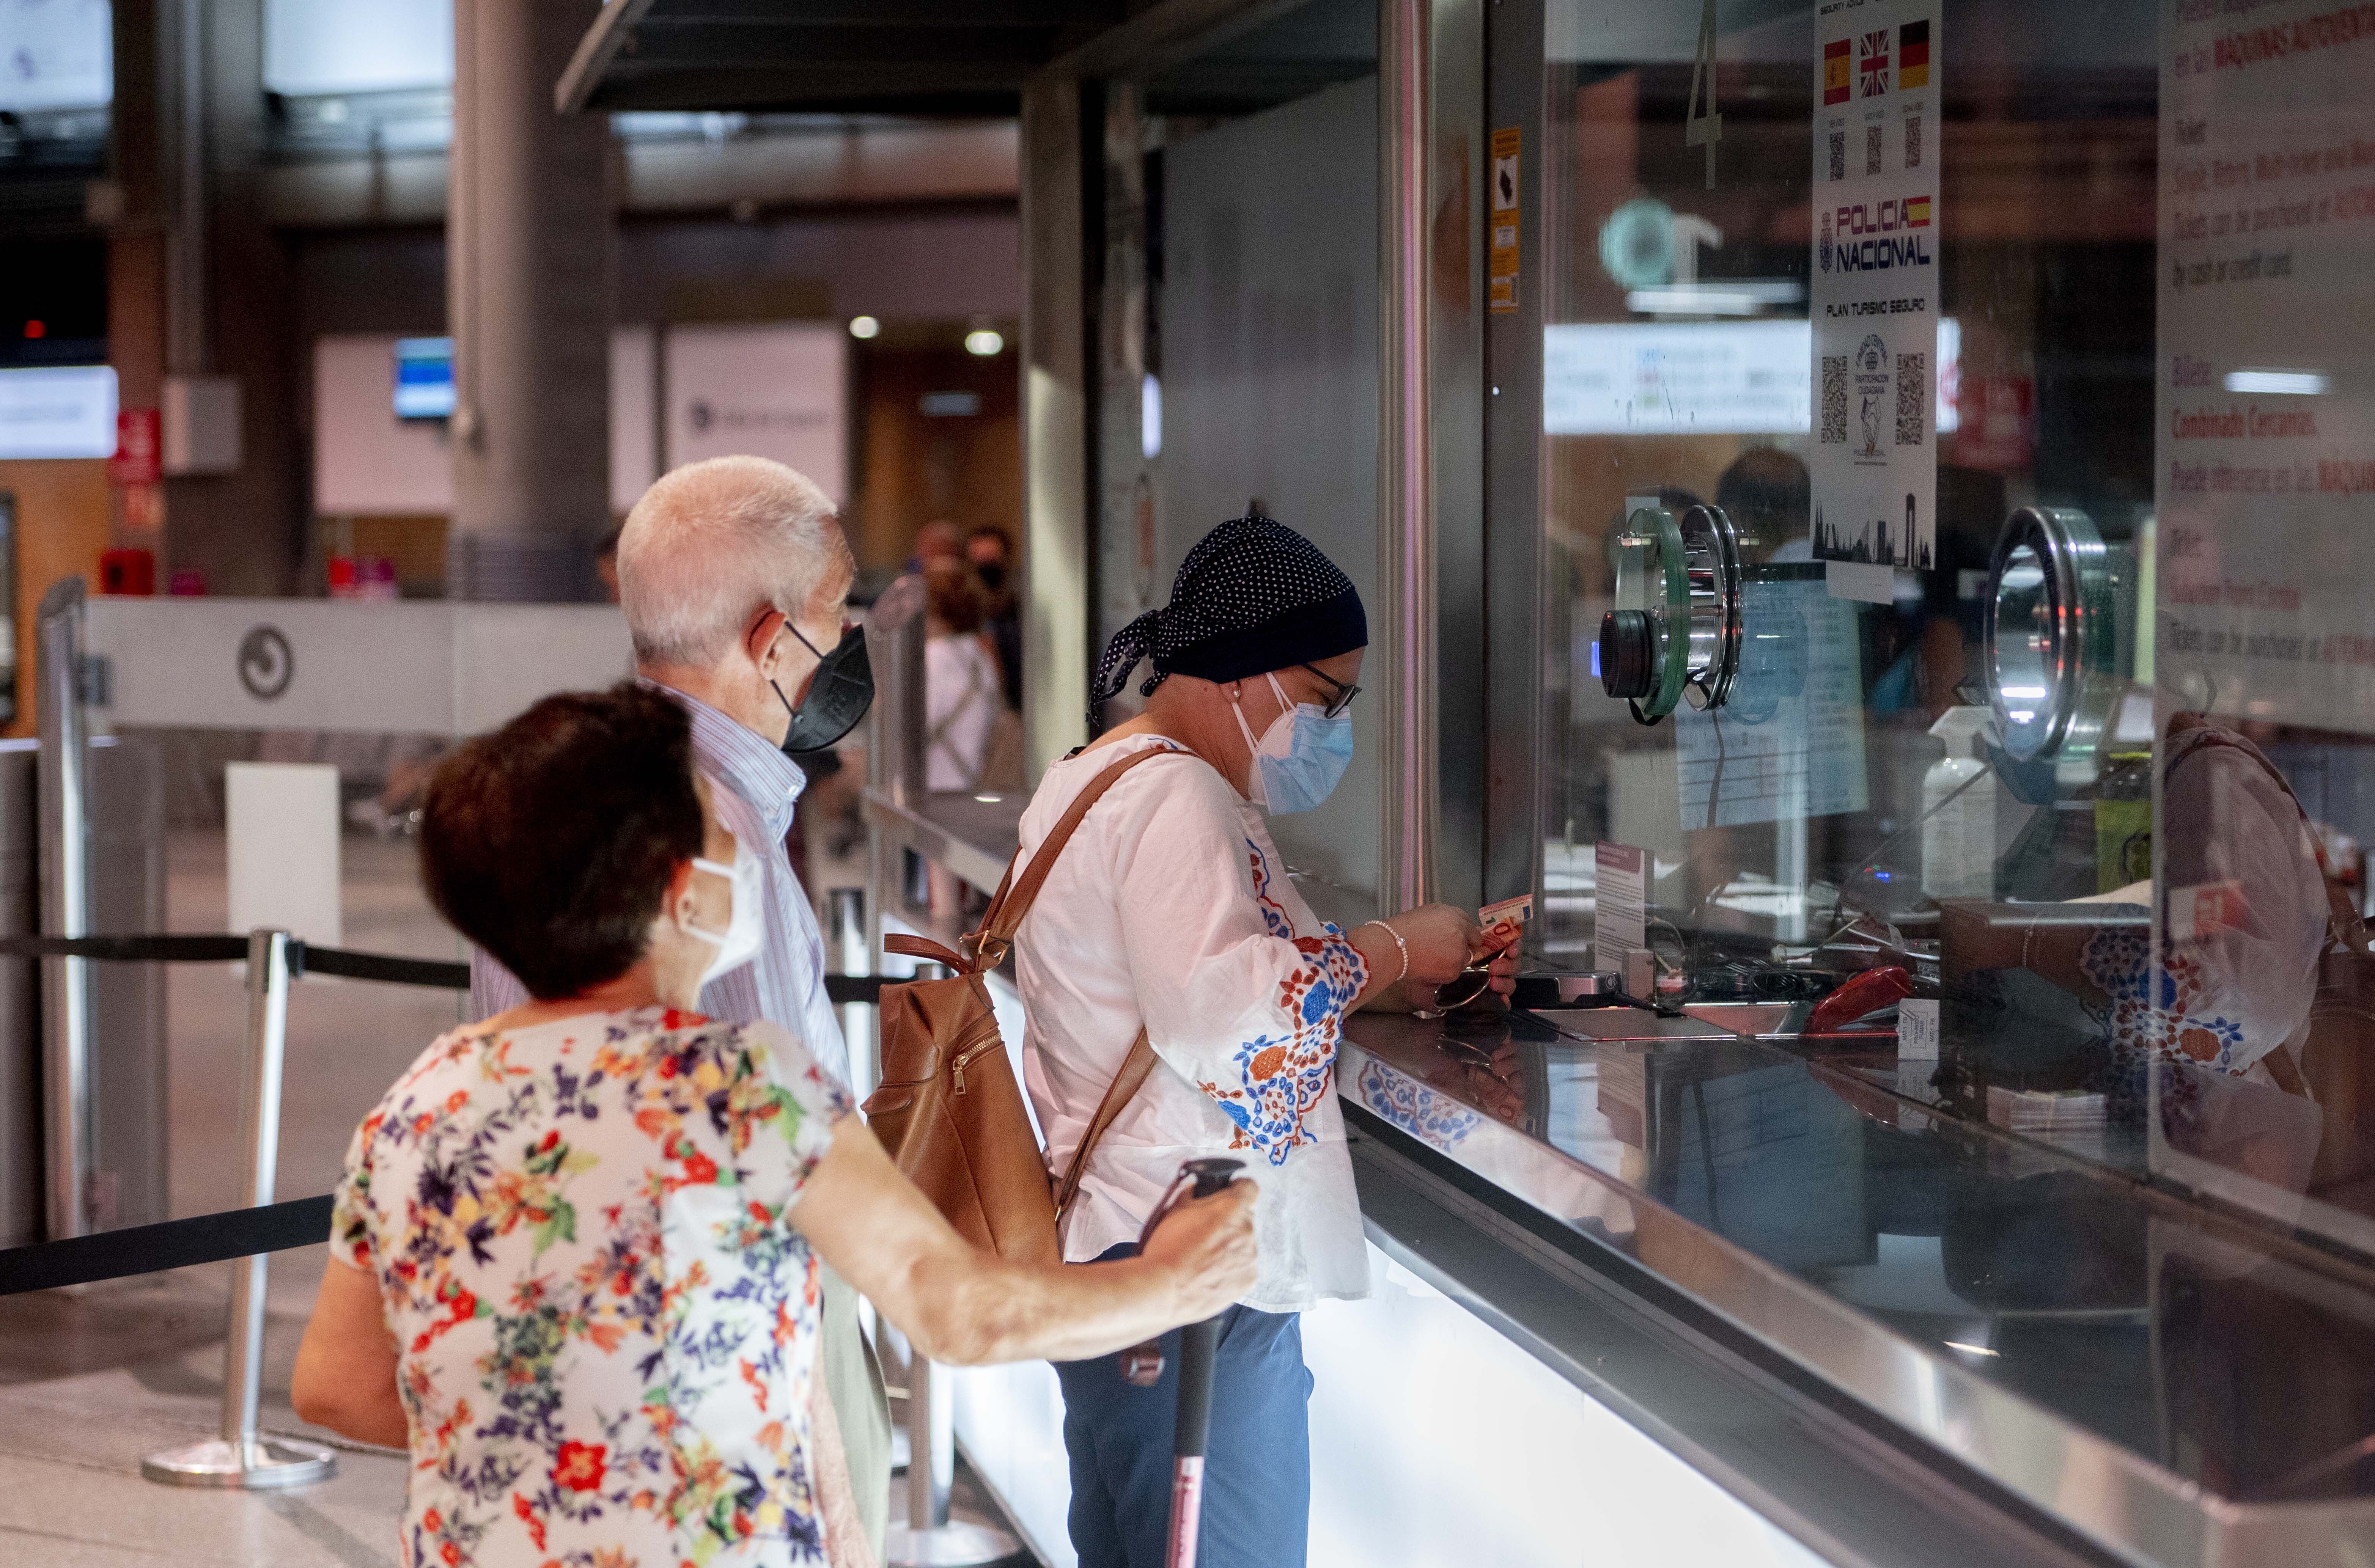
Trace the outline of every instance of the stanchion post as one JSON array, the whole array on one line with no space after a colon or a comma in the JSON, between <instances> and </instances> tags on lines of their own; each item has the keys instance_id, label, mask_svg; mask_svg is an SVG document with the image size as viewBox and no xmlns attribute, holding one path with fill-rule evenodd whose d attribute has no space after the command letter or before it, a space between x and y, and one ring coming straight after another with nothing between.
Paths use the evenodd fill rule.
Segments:
<instances>
[{"instance_id":1,"label":"stanchion post","mask_svg":"<svg viewBox=\"0 0 2375 1568\"><path fill-rule=\"evenodd\" d=\"M910 1374L910 1462L908 1479L910 1524L936 1529L948 1525L953 1477L953 1421L944 1373L929 1361L918 1358Z\"/></svg>"},{"instance_id":2,"label":"stanchion post","mask_svg":"<svg viewBox=\"0 0 2375 1568\"><path fill-rule=\"evenodd\" d=\"M908 1371L907 1432L909 1444L907 1526L889 1531L884 1554L888 1568L962 1568L1000 1562L1022 1550L1020 1542L1008 1532L982 1523L952 1517L950 1503L954 1462L953 1412L948 1370L915 1354Z\"/></svg>"},{"instance_id":3,"label":"stanchion post","mask_svg":"<svg viewBox=\"0 0 2375 1568\"><path fill-rule=\"evenodd\" d=\"M233 1260L230 1330L226 1351L220 1437L143 1459L143 1475L164 1484L224 1488L281 1488L327 1480L336 1470L336 1454L318 1444L259 1435L258 1422L268 1254ZM247 967L248 1029L242 1102L242 1147L249 1156L240 1196L241 1207L268 1206L274 1199L289 978L289 935L283 930L252 932Z\"/></svg>"},{"instance_id":4,"label":"stanchion post","mask_svg":"<svg viewBox=\"0 0 2375 1568\"><path fill-rule=\"evenodd\" d=\"M74 937L90 934L90 890L87 772L89 756L82 682L85 600L81 578L69 576L45 593L38 612L36 655L39 751L37 775L42 932L46 936ZM95 1130L89 1030L91 998L89 961L59 955L42 960L43 1081L47 1237L53 1242L90 1233Z\"/></svg>"},{"instance_id":5,"label":"stanchion post","mask_svg":"<svg viewBox=\"0 0 2375 1568\"><path fill-rule=\"evenodd\" d=\"M862 976L872 973L871 950L868 934L865 889L846 887L828 890L826 946L829 972L849 976ZM879 1049L873 1020L874 1008L864 1002L850 1002L840 1008L840 1021L848 1053L852 1090L862 1101L879 1082Z\"/></svg>"}]
</instances>

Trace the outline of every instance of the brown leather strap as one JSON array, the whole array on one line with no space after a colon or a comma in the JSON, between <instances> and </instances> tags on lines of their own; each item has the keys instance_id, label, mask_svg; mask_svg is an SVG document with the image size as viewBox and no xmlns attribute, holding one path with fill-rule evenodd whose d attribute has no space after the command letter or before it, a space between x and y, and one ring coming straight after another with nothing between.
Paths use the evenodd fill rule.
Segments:
<instances>
[{"instance_id":1,"label":"brown leather strap","mask_svg":"<svg viewBox=\"0 0 2375 1568\"><path fill-rule=\"evenodd\" d=\"M888 951L939 963L961 973L966 966L961 957L941 944L924 937L895 934L884 934L883 944Z\"/></svg>"},{"instance_id":2,"label":"brown leather strap","mask_svg":"<svg viewBox=\"0 0 2375 1568\"><path fill-rule=\"evenodd\" d=\"M1056 1193L1056 1208L1059 1223L1077 1196L1090 1154L1112 1124L1135 1095L1156 1063L1147 1032L1141 1026L1117 1074L1100 1102L1074 1152Z\"/></svg>"},{"instance_id":3,"label":"brown leather strap","mask_svg":"<svg viewBox=\"0 0 2375 1568\"><path fill-rule=\"evenodd\" d=\"M1094 778L1078 795L1017 878L1010 863L1008 878L986 914L976 935L979 939L1010 943L1064 847L1097 800L1128 770L1156 757L1175 754L1169 747L1154 746L1135 752L1113 763Z\"/></svg>"}]
</instances>

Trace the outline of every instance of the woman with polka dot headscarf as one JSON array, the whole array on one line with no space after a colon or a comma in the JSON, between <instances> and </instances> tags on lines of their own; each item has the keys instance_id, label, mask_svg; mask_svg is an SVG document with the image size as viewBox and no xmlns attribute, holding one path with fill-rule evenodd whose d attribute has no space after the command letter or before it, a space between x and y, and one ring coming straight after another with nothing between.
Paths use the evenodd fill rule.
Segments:
<instances>
[{"instance_id":1,"label":"woman with polka dot headscarf","mask_svg":"<svg viewBox=\"0 0 2375 1568\"><path fill-rule=\"evenodd\" d=\"M1487 953L1482 932L1465 912L1430 904L1345 931L1315 916L1291 883L1264 816L1319 807L1349 763L1366 626L1359 596L1341 571L1295 531L1257 513L1222 524L1195 546L1178 572L1168 606L1133 620L1106 649L1092 700L1099 707L1120 691L1141 659L1152 661L1145 711L1050 767L1021 824L1026 859L1090 783L1135 752L1156 752L1099 796L1053 867L1019 934L1017 965L1028 1017L1024 1075L1058 1175L1085 1140L1093 1145L1062 1225L1063 1256L1071 1263L1128 1255L1183 1159L1219 1154L1246 1160L1258 1185L1258 1279L1222 1321L1205 1480L1200 1561L1210 1568L1303 1563L1308 1513L1307 1392L1297 1315L1320 1301L1365 1295L1368 1264L1333 1077L1343 1016L1356 1008L1412 1008ZM1168 1336L1160 1381L1140 1387L1114 1357L1059 1364L1072 1473L1071 1537L1084 1568L1158 1562L1164 1545L1178 1350ZM1111 1089L1123 1102L1101 1138L1087 1133ZM1501 957L1490 983L1506 991L1515 962Z\"/></svg>"}]
</instances>

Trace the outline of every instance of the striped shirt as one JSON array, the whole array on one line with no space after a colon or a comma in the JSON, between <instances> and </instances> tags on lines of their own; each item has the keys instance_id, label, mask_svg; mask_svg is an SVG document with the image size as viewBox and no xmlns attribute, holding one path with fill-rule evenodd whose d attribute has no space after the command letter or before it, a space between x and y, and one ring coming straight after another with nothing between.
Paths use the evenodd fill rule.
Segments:
<instances>
[{"instance_id":1,"label":"striped shirt","mask_svg":"<svg viewBox=\"0 0 2375 1568\"><path fill-rule=\"evenodd\" d=\"M791 1031L829 1079L845 1091L850 1087L850 1063L835 1011L825 991L823 937L810 901L793 872L784 843L807 778L777 746L701 700L655 682L645 683L684 705L691 717L697 770L710 782L717 817L738 841L757 852L765 865L765 935L756 960L710 982L699 997L700 1011L721 1022L771 1021ZM474 948L471 956L473 1016L487 1019L529 999L526 988L493 959Z\"/></svg>"}]
</instances>

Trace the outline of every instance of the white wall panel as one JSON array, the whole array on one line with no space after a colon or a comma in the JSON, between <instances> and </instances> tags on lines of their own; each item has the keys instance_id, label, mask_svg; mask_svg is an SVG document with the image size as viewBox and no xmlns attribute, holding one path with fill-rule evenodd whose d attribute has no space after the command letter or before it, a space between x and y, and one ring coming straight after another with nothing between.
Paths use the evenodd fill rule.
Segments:
<instances>
[{"instance_id":1,"label":"white wall panel","mask_svg":"<svg viewBox=\"0 0 2375 1568\"><path fill-rule=\"evenodd\" d=\"M840 504L847 500L846 333L837 323L672 326L665 336L667 465L671 467L715 456L745 454L776 459L809 476Z\"/></svg>"}]
</instances>

